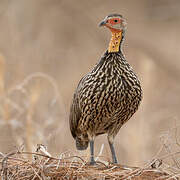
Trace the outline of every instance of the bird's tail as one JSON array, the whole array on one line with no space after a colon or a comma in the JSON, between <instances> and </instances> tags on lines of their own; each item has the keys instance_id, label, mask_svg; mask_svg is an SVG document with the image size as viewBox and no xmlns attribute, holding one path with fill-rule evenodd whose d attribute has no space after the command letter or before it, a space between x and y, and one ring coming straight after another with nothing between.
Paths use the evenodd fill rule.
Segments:
<instances>
[{"instance_id":1,"label":"bird's tail","mask_svg":"<svg viewBox=\"0 0 180 180\"><path fill-rule=\"evenodd\" d=\"M76 140L76 146L77 150L86 150L88 147L89 141L84 141L77 139Z\"/></svg>"}]
</instances>

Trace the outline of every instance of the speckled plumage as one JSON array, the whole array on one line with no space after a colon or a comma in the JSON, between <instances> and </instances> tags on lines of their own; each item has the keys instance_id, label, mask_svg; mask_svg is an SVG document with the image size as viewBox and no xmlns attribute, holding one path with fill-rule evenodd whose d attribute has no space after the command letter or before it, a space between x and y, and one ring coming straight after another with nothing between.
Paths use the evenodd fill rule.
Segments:
<instances>
[{"instance_id":1,"label":"speckled plumage","mask_svg":"<svg viewBox=\"0 0 180 180\"><path fill-rule=\"evenodd\" d=\"M110 52L106 51L100 60L90 72L81 79L76 90L75 91L70 111L70 116L69 120L70 124L70 129L73 136L76 141L76 148L82 150L88 148L88 142L93 139L98 135L107 133L109 140L112 141L124 123L128 121L138 108L139 105L142 98L142 92L139 80L131 67L126 60L121 50L121 44L118 52ZM123 35L124 38L124 32Z\"/></svg>"}]
</instances>

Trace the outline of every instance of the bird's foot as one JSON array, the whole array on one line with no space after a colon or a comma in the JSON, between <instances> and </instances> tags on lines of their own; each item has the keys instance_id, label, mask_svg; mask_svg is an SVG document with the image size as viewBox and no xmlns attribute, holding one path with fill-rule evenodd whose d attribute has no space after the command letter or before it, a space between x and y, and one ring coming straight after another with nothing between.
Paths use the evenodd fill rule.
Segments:
<instances>
[{"instance_id":1,"label":"bird's foot","mask_svg":"<svg viewBox=\"0 0 180 180\"><path fill-rule=\"evenodd\" d=\"M118 163L110 162L109 165L114 166L118 166Z\"/></svg>"},{"instance_id":2,"label":"bird's foot","mask_svg":"<svg viewBox=\"0 0 180 180\"><path fill-rule=\"evenodd\" d=\"M89 164L92 166L96 165L96 160L95 162L94 158L91 159Z\"/></svg>"},{"instance_id":3,"label":"bird's foot","mask_svg":"<svg viewBox=\"0 0 180 180\"><path fill-rule=\"evenodd\" d=\"M86 165L91 166L96 166L97 164L94 160L94 162L89 161L91 162L87 162Z\"/></svg>"},{"instance_id":4,"label":"bird's foot","mask_svg":"<svg viewBox=\"0 0 180 180\"><path fill-rule=\"evenodd\" d=\"M116 158L115 160L113 160L112 164L118 164L118 162Z\"/></svg>"},{"instance_id":5,"label":"bird's foot","mask_svg":"<svg viewBox=\"0 0 180 180\"><path fill-rule=\"evenodd\" d=\"M90 160L90 162L87 162L86 165L92 166L96 166L97 164L95 160Z\"/></svg>"}]
</instances>

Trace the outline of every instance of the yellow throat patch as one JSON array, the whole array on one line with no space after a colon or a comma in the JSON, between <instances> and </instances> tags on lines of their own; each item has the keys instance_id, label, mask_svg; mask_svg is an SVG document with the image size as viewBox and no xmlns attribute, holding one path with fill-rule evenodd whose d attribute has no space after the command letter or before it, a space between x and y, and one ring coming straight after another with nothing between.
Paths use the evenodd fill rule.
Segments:
<instances>
[{"instance_id":1,"label":"yellow throat patch","mask_svg":"<svg viewBox=\"0 0 180 180\"><path fill-rule=\"evenodd\" d=\"M122 32L120 31L116 32L112 32L112 36L109 44L108 51L109 52L118 52L119 50L120 43L122 38Z\"/></svg>"}]
</instances>

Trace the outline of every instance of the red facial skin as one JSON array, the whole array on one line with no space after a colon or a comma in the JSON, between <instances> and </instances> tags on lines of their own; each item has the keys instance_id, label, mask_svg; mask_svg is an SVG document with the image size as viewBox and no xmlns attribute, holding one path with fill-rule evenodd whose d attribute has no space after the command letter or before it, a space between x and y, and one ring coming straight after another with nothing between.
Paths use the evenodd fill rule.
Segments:
<instances>
[{"instance_id":1,"label":"red facial skin","mask_svg":"<svg viewBox=\"0 0 180 180\"><path fill-rule=\"evenodd\" d=\"M122 30L114 29L114 28L108 25L111 24L113 26L113 25L120 24L121 23L121 19L117 18L111 18L113 19L109 19L105 25L107 27L112 31L110 32L119 32Z\"/></svg>"}]
</instances>

